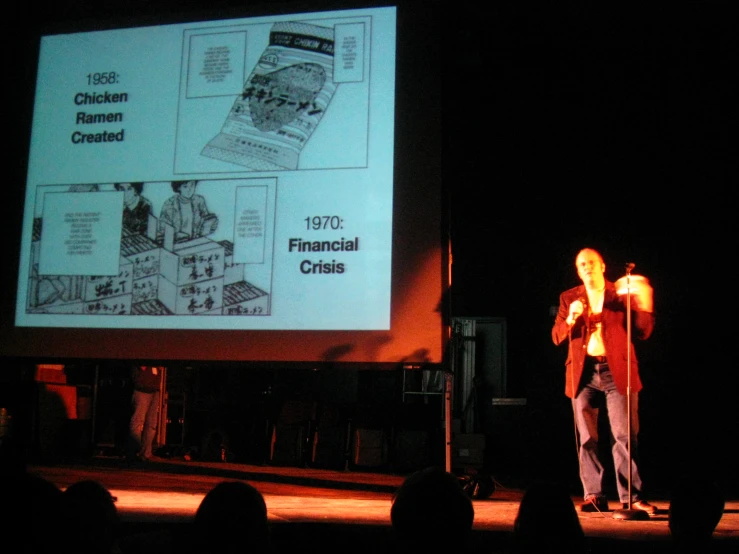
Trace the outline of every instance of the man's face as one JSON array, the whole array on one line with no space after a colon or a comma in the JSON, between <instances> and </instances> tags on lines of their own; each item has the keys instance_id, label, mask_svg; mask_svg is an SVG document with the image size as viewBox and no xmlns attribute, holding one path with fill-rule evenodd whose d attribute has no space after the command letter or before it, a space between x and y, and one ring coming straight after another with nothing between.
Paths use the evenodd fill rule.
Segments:
<instances>
[{"instance_id":1,"label":"man's face","mask_svg":"<svg viewBox=\"0 0 739 554\"><path fill-rule=\"evenodd\" d=\"M601 279L603 277L605 270L605 266L599 254L593 250L583 250L578 255L576 261L576 266L579 277L584 282Z\"/></svg>"},{"instance_id":2,"label":"man's face","mask_svg":"<svg viewBox=\"0 0 739 554\"><path fill-rule=\"evenodd\" d=\"M133 187L130 183L121 183L119 186L124 193L124 197L125 201L130 203L133 200L137 193Z\"/></svg>"},{"instance_id":3,"label":"man's face","mask_svg":"<svg viewBox=\"0 0 739 554\"><path fill-rule=\"evenodd\" d=\"M189 181L185 183L180 187L180 194L186 198L191 198L195 191L196 185L196 181Z\"/></svg>"}]
</instances>

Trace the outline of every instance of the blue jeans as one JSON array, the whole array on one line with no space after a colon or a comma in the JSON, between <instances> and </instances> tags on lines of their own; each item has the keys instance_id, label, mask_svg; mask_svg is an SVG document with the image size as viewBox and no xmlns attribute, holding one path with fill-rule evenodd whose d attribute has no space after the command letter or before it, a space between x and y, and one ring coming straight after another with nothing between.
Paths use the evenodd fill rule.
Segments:
<instances>
[{"instance_id":1,"label":"blue jeans","mask_svg":"<svg viewBox=\"0 0 739 554\"><path fill-rule=\"evenodd\" d=\"M134 390L132 399L133 409L133 413L130 421L129 438L129 456L133 455L137 455L144 458L148 458L152 456L152 447L156 434L158 422L159 392L148 393Z\"/></svg>"},{"instance_id":2,"label":"blue jeans","mask_svg":"<svg viewBox=\"0 0 739 554\"><path fill-rule=\"evenodd\" d=\"M619 498L622 503L629 503L628 472L631 459L631 502L641 500L642 482L638 469L637 443L638 427L638 393L631 393L631 457L629 453L628 436L627 396L618 392L607 364L594 364L589 366L586 360L585 378L590 375L589 381L572 402L579 440L580 476L584 491L585 499L591 496L605 497L603 485L604 469L599 457L598 415L605 402L610 430L610 441Z\"/></svg>"}]
</instances>

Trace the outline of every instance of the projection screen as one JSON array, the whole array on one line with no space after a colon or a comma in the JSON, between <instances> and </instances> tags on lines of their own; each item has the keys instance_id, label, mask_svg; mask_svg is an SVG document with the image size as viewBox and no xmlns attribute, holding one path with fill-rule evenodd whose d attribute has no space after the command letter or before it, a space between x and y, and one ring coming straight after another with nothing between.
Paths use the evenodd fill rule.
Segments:
<instances>
[{"instance_id":1,"label":"projection screen","mask_svg":"<svg viewBox=\"0 0 739 554\"><path fill-rule=\"evenodd\" d=\"M404 21L418 17L393 6L225 18L45 34L40 36L17 272L15 304L3 317L2 354L11 356L388 363L441 360L445 329L442 297L447 279L441 198L440 81L430 37Z\"/></svg>"}]
</instances>

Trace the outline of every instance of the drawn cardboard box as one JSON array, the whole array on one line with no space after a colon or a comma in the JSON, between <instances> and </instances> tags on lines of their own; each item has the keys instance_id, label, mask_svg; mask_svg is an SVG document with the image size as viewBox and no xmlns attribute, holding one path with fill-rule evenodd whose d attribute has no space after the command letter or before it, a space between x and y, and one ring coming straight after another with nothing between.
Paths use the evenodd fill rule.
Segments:
<instances>
[{"instance_id":1,"label":"drawn cardboard box","mask_svg":"<svg viewBox=\"0 0 739 554\"><path fill-rule=\"evenodd\" d=\"M132 294L130 293L109 297L105 297L95 300L85 301L83 307L83 315L130 315L132 308Z\"/></svg>"},{"instance_id":2,"label":"drawn cardboard box","mask_svg":"<svg viewBox=\"0 0 739 554\"><path fill-rule=\"evenodd\" d=\"M127 258L132 264L133 280L160 274L161 248L154 241L145 236L131 234L122 237L121 244L121 255Z\"/></svg>"},{"instance_id":3,"label":"drawn cardboard box","mask_svg":"<svg viewBox=\"0 0 739 554\"><path fill-rule=\"evenodd\" d=\"M220 314L223 306L223 276L216 278L183 285L177 285L162 277L159 283L159 301L169 310L176 315L195 315L213 313Z\"/></svg>"},{"instance_id":4,"label":"drawn cardboard box","mask_svg":"<svg viewBox=\"0 0 739 554\"><path fill-rule=\"evenodd\" d=\"M225 262L224 285L230 285L244 281L245 277L245 263L235 263L233 259L233 243L227 240L223 240L218 243L224 247Z\"/></svg>"},{"instance_id":5,"label":"drawn cardboard box","mask_svg":"<svg viewBox=\"0 0 739 554\"><path fill-rule=\"evenodd\" d=\"M269 302L270 298L268 294L260 289L249 284L243 280L236 283L225 285L224 298L223 315L269 315L270 306Z\"/></svg>"},{"instance_id":6,"label":"drawn cardboard box","mask_svg":"<svg viewBox=\"0 0 739 554\"><path fill-rule=\"evenodd\" d=\"M133 275L132 292L132 304L138 304L157 299L162 249L156 242L144 235L132 234L124 234L121 240L121 253L131 262Z\"/></svg>"},{"instance_id":7,"label":"drawn cardboard box","mask_svg":"<svg viewBox=\"0 0 739 554\"><path fill-rule=\"evenodd\" d=\"M132 304L138 304L145 302L154 301L158 300L158 296L159 282L160 278L158 274L135 279L132 284Z\"/></svg>"},{"instance_id":8,"label":"drawn cardboard box","mask_svg":"<svg viewBox=\"0 0 739 554\"><path fill-rule=\"evenodd\" d=\"M131 262L124 257L120 257L119 269L117 275L86 276L84 288L84 302L92 302L122 295L130 295L132 291L133 271L133 266ZM128 303L130 307L130 299Z\"/></svg>"},{"instance_id":9,"label":"drawn cardboard box","mask_svg":"<svg viewBox=\"0 0 739 554\"><path fill-rule=\"evenodd\" d=\"M175 245L172 252L162 248L160 265L161 274L164 279L177 286L188 285L212 279L223 278L225 270L225 254L223 246L207 238L203 237Z\"/></svg>"}]
</instances>

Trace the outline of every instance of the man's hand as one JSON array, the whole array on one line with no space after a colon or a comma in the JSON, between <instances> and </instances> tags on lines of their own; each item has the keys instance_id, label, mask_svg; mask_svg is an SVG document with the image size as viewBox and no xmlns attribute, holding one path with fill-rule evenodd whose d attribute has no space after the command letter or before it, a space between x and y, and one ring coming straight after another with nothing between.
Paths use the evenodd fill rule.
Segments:
<instances>
[{"instance_id":1,"label":"man's hand","mask_svg":"<svg viewBox=\"0 0 739 554\"><path fill-rule=\"evenodd\" d=\"M619 295L629 294L633 302L632 306L638 311L653 312L653 290L647 278L639 275L630 275L627 282L627 276L622 277L615 282L616 290Z\"/></svg>"},{"instance_id":2,"label":"man's hand","mask_svg":"<svg viewBox=\"0 0 739 554\"><path fill-rule=\"evenodd\" d=\"M567 322L570 326L574 324L577 318L583 313L585 308L584 304L580 298L570 304L569 309L569 313L567 318Z\"/></svg>"}]
</instances>

